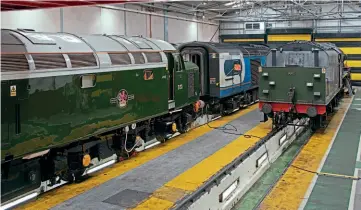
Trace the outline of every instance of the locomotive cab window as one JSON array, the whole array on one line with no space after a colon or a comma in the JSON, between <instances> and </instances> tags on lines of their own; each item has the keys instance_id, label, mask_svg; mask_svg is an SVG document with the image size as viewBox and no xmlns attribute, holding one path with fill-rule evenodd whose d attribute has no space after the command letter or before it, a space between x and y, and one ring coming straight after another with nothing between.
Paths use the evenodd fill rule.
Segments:
<instances>
[{"instance_id":1,"label":"locomotive cab window","mask_svg":"<svg viewBox=\"0 0 361 210\"><path fill-rule=\"evenodd\" d=\"M226 76L228 76L239 75L242 70L242 66L240 62L240 60L226 60L224 64L224 72Z\"/></svg>"},{"instance_id":2,"label":"locomotive cab window","mask_svg":"<svg viewBox=\"0 0 361 210\"><path fill-rule=\"evenodd\" d=\"M178 54L173 54L174 60L174 65L175 71L179 72L183 70L183 60L181 56L177 53Z\"/></svg>"},{"instance_id":3,"label":"locomotive cab window","mask_svg":"<svg viewBox=\"0 0 361 210\"><path fill-rule=\"evenodd\" d=\"M158 63L162 62L162 58L160 53L158 52L149 52L145 53L145 54L147 58L147 61L150 63Z\"/></svg>"}]
</instances>

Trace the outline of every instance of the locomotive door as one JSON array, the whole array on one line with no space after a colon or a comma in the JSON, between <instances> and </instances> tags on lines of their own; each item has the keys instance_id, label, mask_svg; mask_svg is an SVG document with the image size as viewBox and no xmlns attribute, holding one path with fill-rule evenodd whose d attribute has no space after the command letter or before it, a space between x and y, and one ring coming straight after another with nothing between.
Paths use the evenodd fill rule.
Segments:
<instances>
[{"instance_id":1,"label":"locomotive door","mask_svg":"<svg viewBox=\"0 0 361 210\"><path fill-rule=\"evenodd\" d=\"M10 86L8 81L2 81L1 84L1 132L1 148L3 148L9 146L10 143L9 138L9 122L11 115L10 117L10 112L9 108L13 106L12 100L10 96Z\"/></svg>"},{"instance_id":2,"label":"locomotive door","mask_svg":"<svg viewBox=\"0 0 361 210\"><path fill-rule=\"evenodd\" d=\"M172 54L170 53L166 53L167 58L168 62L168 75L169 73L168 86L169 87L168 90L169 90L168 97L169 102L174 100L174 58Z\"/></svg>"},{"instance_id":3,"label":"locomotive door","mask_svg":"<svg viewBox=\"0 0 361 210\"><path fill-rule=\"evenodd\" d=\"M189 61L195 64L199 67L199 79L198 83L200 84L200 97L209 93L208 76L209 78L208 59L207 61L208 55L206 49L199 47L187 47L182 51L182 55L184 59L184 60Z\"/></svg>"}]
</instances>

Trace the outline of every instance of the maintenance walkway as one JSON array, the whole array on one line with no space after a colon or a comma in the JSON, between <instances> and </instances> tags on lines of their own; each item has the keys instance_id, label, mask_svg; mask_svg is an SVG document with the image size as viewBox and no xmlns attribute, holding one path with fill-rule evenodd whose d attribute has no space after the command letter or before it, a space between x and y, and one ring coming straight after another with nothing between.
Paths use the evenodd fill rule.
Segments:
<instances>
[{"instance_id":1,"label":"maintenance walkway","mask_svg":"<svg viewBox=\"0 0 361 210\"><path fill-rule=\"evenodd\" d=\"M319 210L324 209L330 210L361 209L361 180L357 177L361 177L361 92L358 88L354 97L342 99L344 102L334 116L326 129L321 133L315 133L301 151L288 169L261 203L258 209L301 209L310 210L315 209Z\"/></svg>"}]
</instances>

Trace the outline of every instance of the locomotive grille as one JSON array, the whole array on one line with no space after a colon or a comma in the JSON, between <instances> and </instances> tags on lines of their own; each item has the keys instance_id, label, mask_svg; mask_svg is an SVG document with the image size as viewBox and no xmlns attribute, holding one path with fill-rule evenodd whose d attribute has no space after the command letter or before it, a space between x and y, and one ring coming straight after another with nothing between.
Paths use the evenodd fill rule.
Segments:
<instances>
[{"instance_id":1,"label":"locomotive grille","mask_svg":"<svg viewBox=\"0 0 361 210\"><path fill-rule=\"evenodd\" d=\"M145 53L145 54L147 57L148 62L153 63L157 63L162 62L162 59L160 53L156 52L151 52L149 53Z\"/></svg>"},{"instance_id":2,"label":"locomotive grille","mask_svg":"<svg viewBox=\"0 0 361 210\"><path fill-rule=\"evenodd\" d=\"M262 65L261 64L259 60L250 59L252 60L250 60L251 64L251 81L252 85L256 85L258 84L258 80L259 76L258 67Z\"/></svg>"},{"instance_id":3,"label":"locomotive grille","mask_svg":"<svg viewBox=\"0 0 361 210\"><path fill-rule=\"evenodd\" d=\"M144 64L145 62L144 58L142 54L143 53L132 53L133 56L135 61L135 64Z\"/></svg>"},{"instance_id":4,"label":"locomotive grille","mask_svg":"<svg viewBox=\"0 0 361 210\"><path fill-rule=\"evenodd\" d=\"M113 65L126 65L131 64L131 61L129 55L126 53L109 53L110 58Z\"/></svg>"},{"instance_id":5,"label":"locomotive grille","mask_svg":"<svg viewBox=\"0 0 361 210\"><path fill-rule=\"evenodd\" d=\"M29 66L28 61L25 56L25 55L21 54L23 55L2 55L1 58L1 72L20 71L27 71L29 70Z\"/></svg>"},{"instance_id":6,"label":"locomotive grille","mask_svg":"<svg viewBox=\"0 0 361 210\"><path fill-rule=\"evenodd\" d=\"M97 62L95 56L92 54L68 54L70 61L71 59L72 68L88 67L93 66L97 66Z\"/></svg>"},{"instance_id":7,"label":"locomotive grille","mask_svg":"<svg viewBox=\"0 0 361 210\"><path fill-rule=\"evenodd\" d=\"M189 73L188 76L188 98L193 97L194 95L195 88L194 85L194 73Z\"/></svg>"},{"instance_id":8,"label":"locomotive grille","mask_svg":"<svg viewBox=\"0 0 361 210\"><path fill-rule=\"evenodd\" d=\"M34 54L32 55L35 65L35 70L46 69L67 68L67 66L64 58L62 54Z\"/></svg>"}]
</instances>

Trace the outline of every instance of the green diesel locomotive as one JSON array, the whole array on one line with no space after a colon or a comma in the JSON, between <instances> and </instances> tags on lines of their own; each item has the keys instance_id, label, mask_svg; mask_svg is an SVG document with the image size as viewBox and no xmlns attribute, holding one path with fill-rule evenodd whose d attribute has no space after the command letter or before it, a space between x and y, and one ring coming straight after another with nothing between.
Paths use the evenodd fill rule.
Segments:
<instances>
[{"instance_id":1,"label":"green diesel locomotive","mask_svg":"<svg viewBox=\"0 0 361 210\"><path fill-rule=\"evenodd\" d=\"M1 148L2 152L1 185L1 202L4 207L11 207L18 203L19 199L26 200L35 197L42 191L46 191L67 182L71 182L86 174L90 174L138 151L157 143L178 132L187 132L190 123L194 120L200 104L199 97L199 69L194 63L184 61L172 45L164 41L139 37L129 37L113 35L89 35L81 36L65 33L42 33L26 30L14 30L2 29L1 73L1 113Z\"/></svg>"}]
</instances>

